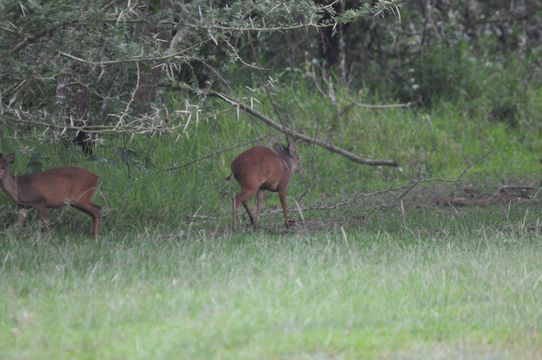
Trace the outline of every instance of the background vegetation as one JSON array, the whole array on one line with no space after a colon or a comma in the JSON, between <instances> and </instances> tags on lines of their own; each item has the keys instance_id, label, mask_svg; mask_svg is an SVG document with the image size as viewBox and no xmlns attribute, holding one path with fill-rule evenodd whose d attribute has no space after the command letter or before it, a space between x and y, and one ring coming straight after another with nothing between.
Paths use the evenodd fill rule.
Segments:
<instances>
[{"instance_id":1,"label":"background vegetation","mask_svg":"<svg viewBox=\"0 0 542 360\"><path fill-rule=\"evenodd\" d=\"M16 207L0 193L0 318L0 358L175 358L541 358L540 193L542 141L541 6L538 1L239 1L4 1L0 5L0 152L16 154L15 174L68 165L83 166L102 178L97 200L104 210L103 235L98 241L83 235L90 226L87 216L69 208L51 212L52 231L40 231L36 213L26 229L15 229ZM305 141L298 144L303 169L293 177L289 195L290 212L297 222L291 231L283 231L276 194L268 194L262 229L231 233L231 199L238 185L224 181L232 158L252 145L285 141L285 136L216 97L207 96L209 90L219 91L248 104L283 125L365 157L397 160L399 168L362 166Z\"/></svg>"}]
</instances>

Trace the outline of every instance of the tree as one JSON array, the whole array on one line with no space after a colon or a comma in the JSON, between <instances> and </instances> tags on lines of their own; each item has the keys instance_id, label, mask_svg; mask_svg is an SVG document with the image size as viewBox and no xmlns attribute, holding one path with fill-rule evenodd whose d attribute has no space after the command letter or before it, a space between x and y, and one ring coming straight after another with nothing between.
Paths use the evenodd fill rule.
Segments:
<instances>
[{"instance_id":1,"label":"tree","mask_svg":"<svg viewBox=\"0 0 542 360\"><path fill-rule=\"evenodd\" d=\"M282 1L278 6L275 1L207 0L180 1L164 0L121 2L113 0L83 2L64 0L54 2L5 0L0 5L0 102L1 122L17 127L26 126L48 127L58 134L72 133L71 137L81 142L85 151L91 151L88 141L96 134L107 132L152 133L173 130L185 125L194 108L187 100L185 109L173 114L160 96L160 84L182 82L198 88L209 86L224 86L230 84L229 69L234 65L255 72L262 72L262 52L248 50L261 49L277 35L304 29L332 29L355 20L397 6L395 1L382 1L369 5L359 2L359 7L351 7L348 12L337 12L332 1Z\"/></svg>"}]
</instances>

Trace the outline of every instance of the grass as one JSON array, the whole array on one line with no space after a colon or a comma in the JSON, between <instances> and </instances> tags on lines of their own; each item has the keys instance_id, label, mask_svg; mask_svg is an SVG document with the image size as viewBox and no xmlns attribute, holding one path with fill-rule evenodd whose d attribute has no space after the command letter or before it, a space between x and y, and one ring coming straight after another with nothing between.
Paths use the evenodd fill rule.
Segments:
<instances>
[{"instance_id":1,"label":"grass","mask_svg":"<svg viewBox=\"0 0 542 360\"><path fill-rule=\"evenodd\" d=\"M49 235L36 232L18 235L11 230L0 244L0 347L5 358L397 358L469 358L526 359L539 357L542 346L542 279L540 268L542 253L539 231L540 209L518 205L510 208L492 207L480 215L480 209L408 210L404 223L393 210L371 213L365 225L352 223L324 232L271 235L265 231L213 234L202 229L178 228L168 232L150 228L145 232L107 234L98 241L59 232Z\"/></svg>"},{"instance_id":2,"label":"grass","mask_svg":"<svg viewBox=\"0 0 542 360\"><path fill-rule=\"evenodd\" d=\"M353 109L339 119L334 119L335 108L328 99L306 89L305 84L277 90L276 101L291 110L291 120L294 127L308 134L331 142L364 157L396 159L401 165L401 169L361 166L321 148L302 142L298 147L304 171L295 175L290 190L291 197L298 200L302 205L320 202L331 203L343 200L360 191L369 192L405 183L416 177L456 178L468 164L475 163L463 180L473 182L493 191L500 185L521 185L536 186L540 177L541 129L538 123L529 122L527 114L516 129L487 119L482 114L465 111L463 104L440 103L429 109L391 109L376 111L361 107ZM44 168L71 165L82 166L99 174L102 180L97 203L104 205L106 219L104 226L105 231L142 229L148 222L169 227L189 224L194 214L224 217L229 216L231 195L237 190L237 184L225 182L231 160L249 145L203 158L207 155L236 146L246 141L268 135L261 143L283 141L283 137L272 132L258 121L243 114L238 120L234 108L214 119L209 119L189 128L188 137L171 134L150 137L144 136L124 139L120 136L103 137L104 144L97 147L94 158L83 158L77 148L67 152L66 145L49 139L41 144L34 138L11 137L4 135L1 152L18 154L14 170L18 173L29 171L27 165L37 154ZM0 211L0 223L12 223L14 210L5 194L0 193L0 204L7 204ZM533 115L539 113L540 93L534 90L526 94L528 106L523 112ZM271 116L275 113L264 94L258 109ZM354 95L344 94L339 100L346 106ZM228 106L217 101L207 106L224 110ZM130 150L129 165L121 155L124 147ZM279 203L275 196L267 196L268 203L274 207ZM360 94L356 101L371 102ZM181 166L201 158L189 166Z\"/></svg>"},{"instance_id":3,"label":"grass","mask_svg":"<svg viewBox=\"0 0 542 360\"><path fill-rule=\"evenodd\" d=\"M233 110L190 126L186 133L128 138L105 136L91 159L49 137L41 142L6 128L0 135L2 153L17 153L15 173L27 172L30 160L41 162L44 168L70 165L83 166L99 174L102 184L96 202L104 207L103 236L97 241L79 234L91 227L88 217L70 208L51 211L52 232L41 233L35 214L30 227L20 233L14 228L15 206L0 192L0 358L187 358L295 358L384 358L388 359L449 358L533 359L542 357L541 211L539 204L457 208L447 207L414 208L411 202L442 192L442 183L431 183L405 199L405 208L389 199L359 198L349 206L328 211L297 212L297 207L338 203L360 192L370 192L403 184L414 178L456 178L468 164L474 164L459 184L445 188L444 196L465 186L491 194L501 185L525 185L538 187L540 176L540 89L530 86L521 93L522 103L514 108L514 125L487 117L490 110L515 102L508 94L497 98L498 86L474 99L457 98L453 102L435 101L431 108L371 110L356 106L337 119L334 104L298 81L286 87L273 89L276 102L291 115L285 116L292 127L363 156L396 159L402 169L363 167L306 143L298 146L304 170L293 177L288 202L298 225L292 232L282 232L280 213L263 214L264 230L230 233L230 199L238 186L225 182L231 160L248 145L201 159L190 166L166 170L268 134L263 144L282 139L255 120ZM376 102L364 94L353 95L339 87L336 98L344 111L351 102ZM273 108L263 92L240 94L259 97L256 108L272 116ZM266 195L267 209L279 207L276 195ZM226 105L210 100L205 106L222 111ZM381 205L397 204L382 211Z\"/></svg>"}]
</instances>

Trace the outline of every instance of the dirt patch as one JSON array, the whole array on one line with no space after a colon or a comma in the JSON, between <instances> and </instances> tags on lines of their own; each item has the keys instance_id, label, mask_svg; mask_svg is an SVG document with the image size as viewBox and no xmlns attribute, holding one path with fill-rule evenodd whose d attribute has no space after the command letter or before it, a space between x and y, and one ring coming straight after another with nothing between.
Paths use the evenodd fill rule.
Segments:
<instances>
[{"instance_id":1,"label":"dirt patch","mask_svg":"<svg viewBox=\"0 0 542 360\"><path fill-rule=\"evenodd\" d=\"M452 190L450 194L425 192L425 197L415 196L408 202L408 206L421 207L446 206L460 207L463 206L475 206L504 205L513 203L532 204L540 204L542 201L538 196L539 188L523 186L502 186L495 191L491 192L478 189L472 186L464 186Z\"/></svg>"},{"instance_id":2,"label":"dirt patch","mask_svg":"<svg viewBox=\"0 0 542 360\"><path fill-rule=\"evenodd\" d=\"M345 194L334 199L330 197L324 197L320 200L303 201L303 197L296 199L289 196L289 209L290 219L296 219L289 229L285 228L282 217L282 209L278 206L265 207L261 215L260 227L256 230L252 228L244 211L240 211L239 231L261 231L265 233L283 235L335 230L339 231L344 228L365 224L375 219L369 212L376 210L397 209L401 211L410 209L459 208L495 206L503 206L508 207L514 204L521 204L537 206L542 205L542 186L517 186L475 185L458 182L417 184L411 188L407 185L386 190L366 191L362 189L357 193L350 195ZM195 216L191 219L198 227L205 228L212 224L219 222L225 231L230 231L231 213L225 212L218 216L209 216L201 215ZM534 228L538 233L540 228Z\"/></svg>"}]
</instances>

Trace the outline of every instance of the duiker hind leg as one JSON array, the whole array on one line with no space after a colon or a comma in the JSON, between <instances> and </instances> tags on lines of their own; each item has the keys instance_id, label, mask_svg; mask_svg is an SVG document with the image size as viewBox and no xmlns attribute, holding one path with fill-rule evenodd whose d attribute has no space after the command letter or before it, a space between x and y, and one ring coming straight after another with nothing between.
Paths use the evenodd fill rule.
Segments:
<instances>
[{"instance_id":1,"label":"duiker hind leg","mask_svg":"<svg viewBox=\"0 0 542 360\"><path fill-rule=\"evenodd\" d=\"M91 198L93 197L96 191L96 183L89 183L87 190L83 192L78 199L70 204L88 215L93 218L93 225L91 229L91 233L97 238L99 234L100 230L101 222L101 207L92 202Z\"/></svg>"},{"instance_id":2,"label":"duiker hind leg","mask_svg":"<svg viewBox=\"0 0 542 360\"><path fill-rule=\"evenodd\" d=\"M258 190L250 189L246 189L244 188L236 195L234 199L233 209L234 223L237 216L237 210L239 205L242 203L249 216L251 224L253 225L254 223L254 219L249 207L248 208L247 200Z\"/></svg>"},{"instance_id":3,"label":"duiker hind leg","mask_svg":"<svg viewBox=\"0 0 542 360\"><path fill-rule=\"evenodd\" d=\"M249 206L248 205L248 201L246 200L247 201L243 201L242 204L246 211L249 217L251 225L254 226L255 224L254 215L253 217L252 211L251 211Z\"/></svg>"},{"instance_id":4,"label":"duiker hind leg","mask_svg":"<svg viewBox=\"0 0 542 360\"><path fill-rule=\"evenodd\" d=\"M256 227L258 227L260 223L260 212L263 207L264 195L264 191L262 190L258 190L256 194L256 213L255 215Z\"/></svg>"},{"instance_id":5,"label":"duiker hind leg","mask_svg":"<svg viewBox=\"0 0 542 360\"><path fill-rule=\"evenodd\" d=\"M94 222L92 227L91 232L95 237L98 237L100 229L101 219L101 208L97 205L87 200L81 200L76 203L71 204L76 208L84 212L93 218Z\"/></svg>"}]
</instances>

